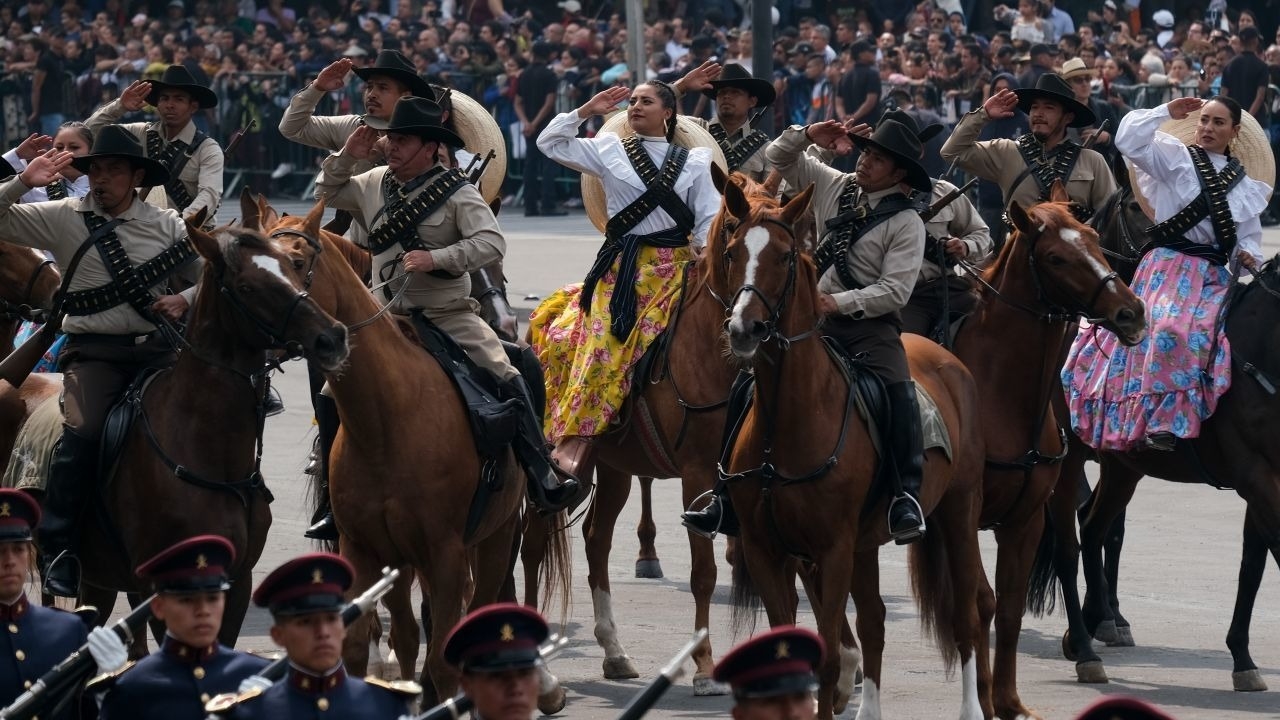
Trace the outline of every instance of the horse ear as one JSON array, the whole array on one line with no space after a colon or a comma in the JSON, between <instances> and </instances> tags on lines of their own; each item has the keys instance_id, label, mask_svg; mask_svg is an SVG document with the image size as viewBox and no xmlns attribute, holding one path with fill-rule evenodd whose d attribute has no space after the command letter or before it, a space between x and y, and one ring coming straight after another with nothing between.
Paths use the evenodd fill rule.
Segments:
<instances>
[{"instance_id":1,"label":"horse ear","mask_svg":"<svg viewBox=\"0 0 1280 720\"><path fill-rule=\"evenodd\" d=\"M782 208L781 213L783 220L789 224L794 224L809 209L814 190L814 184L810 183L804 190L797 194Z\"/></svg>"},{"instance_id":2,"label":"horse ear","mask_svg":"<svg viewBox=\"0 0 1280 720\"><path fill-rule=\"evenodd\" d=\"M199 227L203 227L208 217L209 212L208 207L202 207L193 215L186 218L187 224Z\"/></svg>"},{"instance_id":3,"label":"horse ear","mask_svg":"<svg viewBox=\"0 0 1280 720\"><path fill-rule=\"evenodd\" d=\"M203 230L200 223L196 223L192 218L186 219L188 236L199 255L208 262L220 267L225 264L220 243L211 235Z\"/></svg>"},{"instance_id":4,"label":"horse ear","mask_svg":"<svg viewBox=\"0 0 1280 720\"><path fill-rule=\"evenodd\" d=\"M247 186L242 189L240 196L241 213L243 218L243 227L252 230L261 230L259 207L253 192Z\"/></svg>"},{"instance_id":5,"label":"horse ear","mask_svg":"<svg viewBox=\"0 0 1280 720\"><path fill-rule=\"evenodd\" d=\"M1008 208L1008 214L1016 229L1024 235L1031 236L1036 233L1037 228L1033 220L1017 201L1012 201Z\"/></svg>"},{"instance_id":6,"label":"horse ear","mask_svg":"<svg viewBox=\"0 0 1280 720\"><path fill-rule=\"evenodd\" d=\"M770 196L776 196L778 192L782 179L781 172L775 169L770 172L762 185L763 191Z\"/></svg>"},{"instance_id":7,"label":"horse ear","mask_svg":"<svg viewBox=\"0 0 1280 720\"><path fill-rule=\"evenodd\" d=\"M277 224L280 218L279 214L269 203L267 199L264 195L258 195L257 200L259 215L259 229L272 228Z\"/></svg>"},{"instance_id":8,"label":"horse ear","mask_svg":"<svg viewBox=\"0 0 1280 720\"><path fill-rule=\"evenodd\" d=\"M728 183L729 177L721 167L716 162L711 162L711 175L714 184L722 194L725 192L725 187Z\"/></svg>"},{"instance_id":9,"label":"horse ear","mask_svg":"<svg viewBox=\"0 0 1280 720\"><path fill-rule=\"evenodd\" d=\"M741 219L749 216L751 207L749 202L739 183L728 181L727 177L723 187L725 207L731 216Z\"/></svg>"},{"instance_id":10,"label":"horse ear","mask_svg":"<svg viewBox=\"0 0 1280 720\"><path fill-rule=\"evenodd\" d=\"M1055 179L1051 186L1049 196L1049 201L1054 202L1069 202L1070 198L1063 184L1060 179Z\"/></svg>"},{"instance_id":11,"label":"horse ear","mask_svg":"<svg viewBox=\"0 0 1280 720\"><path fill-rule=\"evenodd\" d=\"M321 228L322 221L325 210L325 202L323 198L319 198L304 220L304 227L306 231L314 237L319 237Z\"/></svg>"},{"instance_id":12,"label":"horse ear","mask_svg":"<svg viewBox=\"0 0 1280 720\"><path fill-rule=\"evenodd\" d=\"M1112 170L1118 189L1130 189L1130 176L1128 171L1128 167L1124 158L1120 153L1116 153L1113 162Z\"/></svg>"}]
</instances>

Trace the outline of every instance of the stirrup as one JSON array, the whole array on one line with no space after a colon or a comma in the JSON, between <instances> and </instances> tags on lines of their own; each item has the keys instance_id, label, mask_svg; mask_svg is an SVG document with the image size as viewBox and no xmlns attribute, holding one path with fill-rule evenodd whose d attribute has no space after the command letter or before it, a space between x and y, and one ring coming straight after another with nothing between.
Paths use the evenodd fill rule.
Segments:
<instances>
[{"instance_id":1,"label":"stirrup","mask_svg":"<svg viewBox=\"0 0 1280 720\"><path fill-rule=\"evenodd\" d=\"M1141 449L1158 451L1163 452L1172 452L1176 450L1178 438L1173 432L1157 432L1146 435L1141 445Z\"/></svg>"},{"instance_id":2,"label":"stirrup","mask_svg":"<svg viewBox=\"0 0 1280 720\"><path fill-rule=\"evenodd\" d=\"M43 574L43 591L53 596L74 598L78 597L81 571L78 557L69 550L65 550L60 553L47 565ZM62 573L54 572L60 565L68 567L72 577L56 577Z\"/></svg>"},{"instance_id":3,"label":"stirrup","mask_svg":"<svg viewBox=\"0 0 1280 720\"><path fill-rule=\"evenodd\" d=\"M724 510L721 504L723 502L711 489L697 496L690 504L690 509L705 497L712 496L707 505L700 510L687 510L681 514L681 523L688 531L700 536L713 540L720 532L724 519ZM704 519L710 512L712 507L717 507L718 510L715 527L709 531L704 527L697 525L698 519Z\"/></svg>"},{"instance_id":4,"label":"stirrup","mask_svg":"<svg viewBox=\"0 0 1280 720\"><path fill-rule=\"evenodd\" d=\"M893 498L888 509L888 526L890 535L896 544L902 545L909 544L923 537L926 531L926 525L923 510L917 499L913 496L905 492ZM893 520L895 508L899 507L900 503L909 503L914 510L917 518L919 519L918 524L908 528L902 528L895 531Z\"/></svg>"}]
</instances>

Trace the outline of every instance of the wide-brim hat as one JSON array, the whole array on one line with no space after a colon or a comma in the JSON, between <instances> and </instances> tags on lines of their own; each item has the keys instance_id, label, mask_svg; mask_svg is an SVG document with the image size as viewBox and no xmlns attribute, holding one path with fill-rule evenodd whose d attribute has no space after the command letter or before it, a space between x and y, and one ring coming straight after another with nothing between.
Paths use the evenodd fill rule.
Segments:
<instances>
[{"instance_id":1,"label":"wide-brim hat","mask_svg":"<svg viewBox=\"0 0 1280 720\"><path fill-rule=\"evenodd\" d=\"M893 120L907 126L916 136L919 141L923 145L945 130L944 125L937 123L932 123L922 129L918 125L913 117L905 111L899 108L894 108L885 112L881 117L881 121L888 120Z\"/></svg>"},{"instance_id":2,"label":"wide-brim hat","mask_svg":"<svg viewBox=\"0 0 1280 720\"><path fill-rule=\"evenodd\" d=\"M491 149L496 154L488 164L478 182L478 188L487 202L491 202L501 194L501 187L507 172L507 152L503 134L492 114L473 98L461 92L453 92L448 95L452 106L447 124L463 142L463 147L469 152L483 158Z\"/></svg>"},{"instance_id":3,"label":"wide-brim hat","mask_svg":"<svg viewBox=\"0 0 1280 720\"><path fill-rule=\"evenodd\" d=\"M1063 64L1059 72L1060 77L1065 81L1069 82L1076 77L1083 76L1091 78L1095 77L1096 73L1094 69L1088 67L1083 59L1079 58L1072 58Z\"/></svg>"},{"instance_id":4,"label":"wide-brim hat","mask_svg":"<svg viewBox=\"0 0 1280 720\"><path fill-rule=\"evenodd\" d=\"M401 53L395 50L385 49L379 52L373 65L366 67L354 69L354 73L363 80L368 81L372 76L381 75L397 80L407 87L413 96L431 99L434 95L427 81L418 74L413 64Z\"/></svg>"},{"instance_id":5,"label":"wide-brim hat","mask_svg":"<svg viewBox=\"0 0 1280 720\"><path fill-rule=\"evenodd\" d=\"M711 150L713 160L727 176L728 168L723 151L710 133L693 119L683 115L677 115L677 126L673 140L674 144L690 149L702 147ZM604 232L610 217L608 211L602 182L597 176L584 173L581 177L581 186L584 208L589 218L598 231ZM626 111L618 111L609 117L596 136L608 132L615 133L621 138L629 137L635 134L629 123Z\"/></svg>"},{"instance_id":6,"label":"wide-brim hat","mask_svg":"<svg viewBox=\"0 0 1280 720\"><path fill-rule=\"evenodd\" d=\"M915 132L907 126L894 120L881 120L870 137L851 136L851 140L861 149L873 147L893 157L898 167L908 171L904 181L915 189L928 192L932 189L932 182L926 170L920 163L919 159L922 153L922 145Z\"/></svg>"},{"instance_id":7,"label":"wide-brim hat","mask_svg":"<svg viewBox=\"0 0 1280 720\"><path fill-rule=\"evenodd\" d=\"M1074 117L1069 126L1077 128L1093 126L1096 121L1096 117L1090 108L1076 100L1069 84L1060 76L1054 73L1045 73L1038 79L1035 88L1018 89L1014 91L1018 98L1018 107L1026 114L1030 115L1032 102L1036 99L1044 99L1059 103L1064 107L1065 112L1073 113Z\"/></svg>"},{"instance_id":8,"label":"wide-brim hat","mask_svg":"<svg viewBox=\"0 0 1280 720\"><path fill-rule=\"evenodd\" d=\"M443 109L433 101L422 97L405 96L398 99L385 132L416 135L425 141L438 141L456 148L461 148L466 144L457 134L444 126L442 121Z\"/></svg>"},{"instance_id":9,"label":"wide-brim hat","mask_svg":"<svg viewBox=\"0 0 1280 720\"><path fill-rule=\"evenodd\" d=\"M1276 162L1269 143L1267 134L1250 112L1242 112L1240 130L1237 136L1230 144L1231 156L1239 158L1249 177L1265 183L1274 188L1276 176ZM1196 109L1180 120L1167 119L1159 126L1158 131L1167 133L1187 145L1194 143L1201 109ZM1149 217L1154 217L1153 208L1143 193L1137 179L1137 171L1130 162L1129 173L1132 187L1136 198Z\"/></svg>"},{"instance_id":10,"label":"wide-brim hat","mask_svg":"<svg viewBox=\"0 0 1280 720\"><path fill-rule=\"evenodd\" d=\"M202 109L212 108L216 106L218 102L217 95L209 87L199 84L187 68L182 65L170 65L164 72L160 79L150 81L151 90L147 98L147 103L153 106L157 105L160 93L166 89L175 89L184 91L189 93Z\"/></svg>"},{"instance_id":11,"label":"wide-brim hat","mask_svg":"<svg viewBox=\"0 0 1280 720\"><path fill-rule=\"evenodd\" d=\"M89 154L71 159L71 166L82 173L87 174L92 161L101 158L125 158L146 171L139 186L144 187L162 186L169 181L169 171L162 163L146 156L143 146L136 136L119 125L107 125L96 133L92 149Z\"/></svg>"},{"instance_id":12,"label":"wide-brim hat","mask_svg":"<svg viewBox=\"0 0 1280 720\"><path fill-rule=\"evenodd\" d=\"M765 80L754 77L741 65L736 63L729 63L724 66L718 79L709 82L710 87L701 91L713 101L720 88L735 88L740 89L757 98L758 102L757 108L762 108L771 104L776 98L776 91L772 84Z\"/></svg>"}]
</instances>

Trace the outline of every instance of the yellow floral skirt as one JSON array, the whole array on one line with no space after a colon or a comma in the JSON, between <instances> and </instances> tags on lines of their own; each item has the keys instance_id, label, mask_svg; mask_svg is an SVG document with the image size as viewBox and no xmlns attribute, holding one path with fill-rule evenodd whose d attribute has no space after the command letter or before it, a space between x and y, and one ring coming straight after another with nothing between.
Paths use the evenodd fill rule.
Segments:
<instances>
[{"instance_id":1,"label":"yellow floral skirt","mask_svg":"<svg viewBox=\"0 0 1280 720\"><path fill-rule=\"evenodd\" d=\"M595 286L589 312L584 313L579 305L582 283L566 286L543 301L530 315L530 340L544 371L547 394L547 408L544 431L553 444L568 436L593 436L605 433L617 417L631 389L631 370L653 341L663 332L678 301L684 269L693 258L690 248L657 248L645 246L640 249L634 286L637 297L636 323L625 341L618 340L610 330L609 304L617 284L618 258Z\"/></svg>"}]
</instances>

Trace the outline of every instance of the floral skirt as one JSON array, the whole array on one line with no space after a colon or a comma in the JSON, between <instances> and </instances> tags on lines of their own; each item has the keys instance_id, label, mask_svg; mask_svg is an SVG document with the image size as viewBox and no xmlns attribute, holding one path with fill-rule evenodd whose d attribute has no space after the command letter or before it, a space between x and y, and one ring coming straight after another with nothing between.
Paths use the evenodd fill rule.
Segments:
<instances>
[{"instance_id":1,"label":"floral skirt","mask_svg":"<svg viewBox=\"0 0 1280 720\"><path fill-rule=\"evenodd\" d=\"M58 357L66 340L66 335L58 333L57 338L37 363L33 372L38 373L52 373L57 372ZM20 326L14 341L15 348L20 346L41 328L42 324L34 323L30 321L24 321Z\"/></svg>"},{"instance_id":2,"label":"floral skirt","mask_svg":"<svg viewBox=\"0 0 1280 720\"><path fill-rule=\"evenodd\" d=\"M1230 348L1224 331L1214 347L1213 332L1230 284L1230 274L1227 268L1165 248L1157 248L1142 258L1131 288L1146 304L1149 335L1135 347L1123 347L1113 333L1091 326L1081 330L1074 342L1062 372L1074 432L1094 449L1123 451L1137 448L1150 433L1169 432L1180 438L1198 437L1202 422L1211 415L1231 383Z\"/></svg>"},{"instance_id":3,"label":"floral skirt","mask_svg":"<svg viewBox=\"0 0 1280 720\"><path fill-rule=\"evenodd\" d=\"M588 313L579 308L582 284L566 286L543 301L530 316L530 340L544 371L547 394L547 408L544 429L549 440L554 443L567 436L593 436L606 433L630 393L632 368L656 338L665 330L679 297L684 267L693 258L689 248L657 248L645 246L640 251L633 286L637 296L636 324L624 342L611 333L608 305L617 284L618 259L597 283Z\"/></svg>"}]
</instances>

